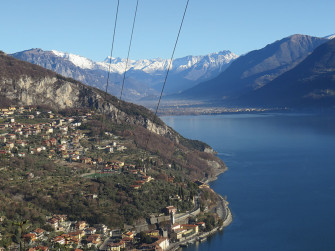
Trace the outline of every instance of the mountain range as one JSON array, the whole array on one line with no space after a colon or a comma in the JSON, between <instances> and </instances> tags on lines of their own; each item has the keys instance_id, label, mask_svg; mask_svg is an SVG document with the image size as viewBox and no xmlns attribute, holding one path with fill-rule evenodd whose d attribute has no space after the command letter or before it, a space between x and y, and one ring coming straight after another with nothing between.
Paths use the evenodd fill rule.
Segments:
<instances>
[{"instance_id":1,"label":"mountain range","mask_svg":"<svg viewBox=\"0 0 335 251\"><path fill-rule=\"evenodd\" d=\"M66 77L72 78L97 88L105 90L107 81L107 75L110 67L110 78L108 92L119 98L127 59L107 57L103 62L95 62L82 56L56 51L44 51L40 49L32 49L12 54L13 57L38 65L56 72ZM212 78L223 72L232 61L239 56L229 51L222 51L217 53L213 53L203 56L190 56L174 59L172 65L169 75L168 83L165 90L165 94L177 93L192 87L199 83ZM170 60L159 59L129 60L127 68L126 79L124 86L124 94L122 99L131 101L135 101L145 97L156 96L160 93L168 65Z\"/></svg>"},{"instance_id":2,"label":"mountain range","mask_svg":"<svg viewBox=\"0 0 335 251\"><path fill-rule=\"evenodd\" d=\"M330 62L321 57L323 52L330 59L332 54L331 43L335 35L331 35L323 38L297 34L279 40L260 49L252 51L239 57L228 51L209 54L205 56L192 56L176 59L172 62L172 66L164 94L164 102L168 108L170 100L173 108L177 105L188 105L236 107L295 107L331 105L332 96L335 91L332 85L333 69ZM109 92L116 96L119 96L122 79L125 68L126 60L119 58L107 58L102 62L96 62L77 55L54 51L44 51L39 48L12 54L16 58L37 64L66 76L82 81L90 85L104 90L106 84L107 70L111 67L111 77ZM158 59L151 60L130 60L125 86L126 90L123 98L151 107L157 102L155 98L160 91L168 64L168 60ZM318 65L317 69L312 67L313 64ZM305 79L300 79L303 74ZM306 84L296 84L303 82Z\"/></svg>"},{"instance_id":3,"label":"mountain range","mask_svg":"<svg viewBox=\"0 0 335 251\"><path fill-rule=\"evenodd\" d=\"M205 172L211 172L212 168L224 167L223 162L218 158L214 156L214 152L212 148L206 144L196 140L189 140L183 137L167 125L151 111L141 106L117 99L115 96L108 94L97 88L91 87L71 78L67 78L52 71L30 63L16 59L0 51L0 107L8 108L8 105L25 106L30 106L42 108L46 111L53 111L57 113L75 114L81 111L92 112L96 116L95 127L103 120L98 121L99 117L103 116L106 125L119 134L127 137L134 142L138 140L137 148L152 153L157 154L168 162L177 161L180 156L189 156L189 161L194 161L194 163L184 161L185 168L192 172L196 170L195 174L205 175ZM176 151L179 154L168 156L165 154L168 147L172 152ZM158 152L157 147L159 144L165 149ZM204 161L203 156L212 158Z\"/></svg>"},{"instance_id":4,"label":"mountain range","mask_svg":"<svg viewBox=\"0 0 335 251\"><path fill-rule=\"evenodd\" d=\"M225 71L215 78L200 84L180 94L181 97L188 97L194 99L216 100L218 102L222 101L226 102L234 99L248 92L262 88L274 79L297 65L316 48L328 40L324 38L311 37L304 35L293 35L270 44L259 50L255 50L250 52L245 55L241 56L230 65Z\"/></svg>"},{"instance_id":5,"label":"mountain range","mask_svg":"<svg viewBox=\"0 0 335 251\"><path fill-rule=\"evenodd\" d=\"M314 107L335 107L335 39L331 39L331 40L321 45L317 48L304 60L294 68L286 72L274 80L269 84L263 88L247 94L241 97L239 103L255 106L267 106L267 105L284 107L283 106L303 108Z\"/></svg>"},{"instance_id":6,"label":"mountain range","mask_svg":"<svg viewBox=\"0 0 335 251\"><path fill-rule=\"evenodd\" d=\"M177 95L173 95L168 98L171 100L193 100L191 101L200 100L206 104L228 107L255 107L270 108L279 107L300 108L325 106L330 107L335 105L333 97L335 92L333 80L335 74L332 59L334 55L332 47L334 35L322 38L296 34L274 42L261 49L252 51L238 58L222 73L215 78L199 84Z\"/></svg>"}]
</instances>

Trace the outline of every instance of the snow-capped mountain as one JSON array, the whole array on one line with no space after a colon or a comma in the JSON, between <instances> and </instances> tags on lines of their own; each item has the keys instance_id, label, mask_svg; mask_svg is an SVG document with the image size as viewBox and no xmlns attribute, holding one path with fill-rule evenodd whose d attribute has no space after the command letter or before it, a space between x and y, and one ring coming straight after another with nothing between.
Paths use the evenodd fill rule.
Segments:
<instances>
[{"instance_id":1,"label":"snow-capped mountain","mask_svg":"<svg viewBox=\"0 0 335 251\"><path fill-rule=\"evenodd\" d=\"M104 89L107 81L107 73L110 66L111 78L109 88L109 92L117 97L120 92L120 86L122 82L122 77L126 67L126 59L107 57L104 61L96 62L81 56L69 53L61 52L55 50L49 51L44 51L40 49L33 49L12 54L16 58L37 64L67 77L71 77L92 86ZM176 59L172 61L172 66L166 86L165 94L180 92L196 85L201 82L215 77L228 67L227 66L239 56L229 51L222 51L202 56L188 56ZM154 59L128 60L127 79L125 85L124 99L134 101L144 97L157 95L160 91L170 60L158 58Z\"/></svg>"},{"instance_id":2,"label":"snow-capped mountain","mask_svg":"<svg viewBox=\"0 0 335 251\"><path fill-rule=\"evenodd\" d=\"M61 52L54 50L50 51L56 56L64 59L83 69L94 69L95 67L95 62L93 62L93 61L81 56L73 54Z\"/></svg>"},{"instance_id":3,"label":"snow-capped mountain","mask_svg":"<svg viewBox=\"0 0 335 251\"><path fill-rule=\"evenodd\" d=\"M201 65L204 69L212 68L216 68L220 69L225 65L230 63L230 62L238 57L237 55L228 51L222 51L217 53L213 53L203 56L189 56L173 60L172 65L172 71L181 72L189 69L197 65L197 66ZM126 64L126 59L118 58L112 58L112 61L109 56L103 62L95 62L91 60L81 56L69 53L60 52L55 50L50 51L56 55L56 56L64 59L83 69L99 70L103 70L108 71L111 62L111 72L116 73L123 74L125 70ZM137 70L142 71L149 74L154 74L161 71L166 71L168 66L169 66L170 60L161 59L160 57L156 59L149 59L133 60L129 60L127 70ZM202 76L202 74L198 72L197 76L188 76L186 79L195 80Z\"/></svg>"},{"instance_id":4,"label":"snow-capped mountain","mask_svg":"<svg viewBox=\"0 0 335 251\"><path fill-rule=\"evenodd\" d=\"M323 38L330 39L334 39L335 38L335 34L330 35Z\"/></svg>"}]
</instances>

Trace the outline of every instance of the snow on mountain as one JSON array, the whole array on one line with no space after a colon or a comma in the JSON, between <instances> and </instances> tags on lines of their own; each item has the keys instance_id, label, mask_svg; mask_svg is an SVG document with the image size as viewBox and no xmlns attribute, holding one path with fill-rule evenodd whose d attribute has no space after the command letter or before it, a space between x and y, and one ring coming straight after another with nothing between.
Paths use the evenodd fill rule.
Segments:
<instances>
[{"instance_id":1,"label":"snow on mountain","mask_svg":"<svg viewBox=\"0 0 335 251\"><path fill-rule=\"evenodd\" d=\"M174 60L174 64L173 69L177 72L182 72L186 70L190 70L185 77L185 78L189 80L196 81L210 71L216 70L221 71L224 66L228 65L231 61L236 59L239 56L229 51L222 51L217 53L213 53L203 56L190 56Z\"/></svg>"},{"instance_id":2,"label":"snow on mountain","mask_svg":"<svg viewBox=\"0 0 335 251\"><path fill-rule=\"evenodd\" d=\"M227 64L238 57L237 55L229 51L221 51L223 52L213 53L202 56L188 56L181 58L176 59L172 61L172 67L171 71L178 73L200 65L204 69L211 67L218 69ZM91 60L81 56L69 53L60 52L55 50L52 50L55 56L60 57L71 62L75 65L83 69L98 69L108 71L109 67L112 73L123 74L125 70L126 64L126 59L118 58L112 58L111 61L109 56L103 62L95 62ZM159 73L166 70L169 65L170 60L158 58L152 59L129 60L127 70L136 71L142 71L148 74L152 74ZM199 72L192 78L188 77L187 79L191 80L195 80L202 76Z\"/></svg>"},{"instance_id":3,"label":"snow on mountain","mask_svg":"<svg viewBox=\"0 0 335 251\"><path fill-rule=\"evenodd\" d=\"M77 55L69 53L60 52L55 50L52 50L53 53L57 56L65 59L71 62L75 65L83 69L94 69L96 64L96 63L84 57Z\"/></svg>"},{"instance_id":4,"label":"snow on mountain","mask_svg":"<svg viewBox=\"0 0 335 251\"><path fill-rule=\"evenodd\" d=\"M331 34L333 35L326 36L325 38L330 39L334 39L335 38L335 34Z\"/></svg>"},{"instance_id":5,"label":"snow on mountain","mask_svg":"<svg viewBox=\"0 0 335 251\"><path fill-rule=\"evenodd\" d=\"M96 62L82 56L54 50L50 51L44 51L41 49L31 49L24 51L12 54L16 58L33 63L54 71L66 77L70 77L92 86L105 90L106 81L108 76L107 71L111 69L109 92L118 95L121 91L121 85L126 65L127 60L123 58L113 58L107 57L104 61ZM201 56L188 56L176 59L171 62L172 67L170 71L169 82L164 91L164 94L178 93L194 86L199 83L217 76L228 67L230 62L239 56L229 51L223 51ZM170 60L159 58L151 59L129 60L127 68L127 82L124 93L124 98L129 101L135 101L147 97L154 97L159 95Z\"/></svg>"},{"instance_id":6,"label":"snow on mountain","mask_svg":"<svg viewBox=\"0 0 335 251\"><path fill-rule=\"evenodd\" d=\"M161 59L157 58L159 59L154 59L146 60L148 59L134 60L129 60L127 70L136 70L143 71L146 73L152 73L156 71L161 71L166 69L167 65L167 60ZM120 74L124 73L126 65L126 59L116 58L112 58L111 63L111 72L119 73ZM97 62L97 64L101 69L108 70L110 62L110 57L108 57L102 62Z\"/></svg>"}]
</instances>

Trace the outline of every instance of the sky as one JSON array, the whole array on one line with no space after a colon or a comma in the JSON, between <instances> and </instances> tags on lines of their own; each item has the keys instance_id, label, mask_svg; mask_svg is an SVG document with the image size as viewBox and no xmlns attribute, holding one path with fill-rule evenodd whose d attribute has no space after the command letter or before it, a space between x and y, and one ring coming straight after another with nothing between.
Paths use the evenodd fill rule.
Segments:
<instances>
[{"instance_id":1,"label":"sky","mask_svg":"<svg viewBox=\"0 0 335 251\"><path fill-rule=\"evenodd\" d=\"M259 49L275 41L294 34L302 34L321 37L335 33L335 0L329 0L251 0L190 0L185 19L175 54L175 58L191 55L203 55L214 52L229 50L239 55L244 54L252 50ZM1 13L0 18L0 49L8 54L34 48L40 48L44 50L55 50L77 54L96 61L102 61L110 54L117 0L59 0L55 1L37 0L0 0ZM184 10L186 0L139 0L137 16L130 55L130 59L170 58ZM113 57L126 58L129 44L132 23L136 4L136 0L120 0L119 16L117 25Z\"/></svg>"}]
</instances>

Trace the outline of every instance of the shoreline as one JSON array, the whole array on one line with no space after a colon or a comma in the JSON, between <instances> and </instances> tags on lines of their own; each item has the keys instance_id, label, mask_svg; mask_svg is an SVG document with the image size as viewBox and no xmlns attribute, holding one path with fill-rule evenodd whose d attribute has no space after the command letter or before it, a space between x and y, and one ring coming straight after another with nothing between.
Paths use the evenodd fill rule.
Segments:
<instances>
[{"instance_id":1,"label":"shoreline","mask_svg":"<svg viewBox=\"0 0 335 251\"><path fill-rule=\"evenodd\" d=\"M178 108L174 107L173 108L169 107L161 108L160 111L158 115L161 116L191 116L212 115L236 114L253 114L257 113L278 112L283 112L292 111L286 107L282 108L234 108L220 107L214 106L212 107L183 107L185 108L177 107Z\"/></svg>"},{"instance_id":2,"label":"shoreline","mask_svg":"<svg viewBox=\"0 0 335 251\"><path fill-rule=\"evenodd\" d=\"M218 179L218 176L226 172L227 170L228 172L228 168L224 163L224 166L220 168L214 168L214 170L215 174L212 176L207 178L207 179L203 182L207 184L212 182Z\"/></svg>"},{"instance_id":3,"label":"shoreline","mask_svg":"<svg viewBox=\"0 0 335 251\"><path fill-rule=\"evenodd\" d=\"M219 195L221 202L225 204L226 216L223 222L222 226L215 227L215 228L208 232L207 232L200 234L196 234L180 242L171 244L166 250L170 251L174 251L182 249L181 245L185 245L189 243L193 243L191 245L198 241L198 242L202 242L201 239L206 238L206 242L208 237L208 236L213 235L221 231L226 227L230 225L233 220L233 217L231 211L228 206L229 203L225 200L223 198L221 195Z\"/></svg>"},{"instance_id":4,"label":"shoreline","mask_svg":"<svg viewBox=\"0 0 335 251\"><path fill-rule=\"evenodd\" d=\"M216 207L220 208L221 207L223 209L221 215L219 215L222 219L223 221L222 226L218 226L211 230L212 231L202 233L200 234L196 234L180 242L176 243L174 243L167 248L166 250L173 251L179 250L183 248L181 245L187 245L188 243L192 243L191 245L198 241L202 243L201 239L206 238L206 242L208 236L213 235L223 230L223 229L231 224L233 220L233 216L229 207L229 202L223 198L223 196L214 191L217 195L219 198L219 202L218 202ZM219 168L215 168L215 173L216 174L211 177L206 179L205 183L207 184L214 181L218 179L218 176L222 174L228 170L227 166L225 164L224 167Z\"/></svg>"}]
</instances>

